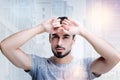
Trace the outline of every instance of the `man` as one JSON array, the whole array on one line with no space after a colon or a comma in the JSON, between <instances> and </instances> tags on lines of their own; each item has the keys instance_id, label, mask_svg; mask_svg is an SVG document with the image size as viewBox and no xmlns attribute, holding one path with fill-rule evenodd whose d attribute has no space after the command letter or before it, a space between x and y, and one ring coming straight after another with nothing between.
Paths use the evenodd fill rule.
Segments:
<instances>
[{"instance_id":1,"label":"man","mask_svg":"<svg viewBox=\"0 0 120 80\"><path fill-rule=\"evenodd\" d=\"M78 23L66 17L61 17L57 18L53 18L43 22L35 27L34 27L30 29L24 30L13 35L7 38L1 42L1 49L4 55L16 66L23 69L27 72L32 76L32 80L91 80L95 78L95 77L99 77L102 74L107 72L112 69L115 65L119 63L120 59L120 56L118 52L106 42L97 36L92 34L93 33L88 32L85 28L81 27ZM49 40L51 44L52 51L54 55L54 56L51 57L47 59L48 58L43 58L33 55L29 55L24 53L20 48L25 43L32 38L37 35L43 33L43 32L47 32L50 33L49 38ZM75 41L74 37L76 36L74 35L79 35L85 38L94 48L101 56L102 57L100 57L91 63L91 60L89 59L83 59L78 60L74 59L72 55L71 54L71 48Z\"/></svg>"}]
</instances>

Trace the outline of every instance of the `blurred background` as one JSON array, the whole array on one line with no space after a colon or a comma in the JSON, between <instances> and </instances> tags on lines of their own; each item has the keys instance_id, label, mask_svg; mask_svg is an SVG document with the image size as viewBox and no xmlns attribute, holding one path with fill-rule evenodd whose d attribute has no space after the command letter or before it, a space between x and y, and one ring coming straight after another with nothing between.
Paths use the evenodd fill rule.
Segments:
<instances>
[{"instance_id":1,"label":"blurred background","mask_svg":"<svg viewBox=\"0 0 120 80\"><path fill-rule=\"evenodd\" d=\"M43 21L52 17L61 16L66 16L74 19L80 22L81 26L85 27L86 28L90 31L102 37L107 41L114 47L119 51L120 51L120 6L120 0L0 0L0 41L11 35L16 32L29 28L30 28L42 22ZM44 57L48 57L52 56L50 45L48 39L48 33L44 33L35 37L31 40L29 41L23 46L20 48L28 54L33 54ZM17 68L4 57L0 51L0 80L31 80L31 77L27 74L21 69ZM75 45L73 47L73 56L76 58L92 57L95 58L99 57L99 56L94 50L88 42L81 37L77 36ZM120 78L120 66L116 66L110 71L106 74L102 75L100 78L94 79L97 80L119 80Z\"/></svg>"}]
</instances>

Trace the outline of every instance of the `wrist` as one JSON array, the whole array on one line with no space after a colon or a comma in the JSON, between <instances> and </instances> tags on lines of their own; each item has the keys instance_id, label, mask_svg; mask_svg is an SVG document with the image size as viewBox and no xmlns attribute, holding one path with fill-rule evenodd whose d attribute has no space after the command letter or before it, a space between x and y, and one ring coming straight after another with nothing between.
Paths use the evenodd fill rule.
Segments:
<instances>
[{"instance_id":1,"label":"wrist","mask_svg":"<svg viewBox=\"0 0 120 80\"><path fill-rule=\"evenodd\" d=\"M83 29L79 29L79 35L83 36L84 37L88 32L84 27Z\"/></svg>"},{"instance_id":2,"label":"wrist","mask_svg":"<svg viewBox=\"0 0 120 80\"><path fill-rule=\"evenodd\" d=\"M46 31L42 24L38 24L40 25L37 25L37 28L38 34L45 32L46 32Z\"/></svg>"}]
</instances>

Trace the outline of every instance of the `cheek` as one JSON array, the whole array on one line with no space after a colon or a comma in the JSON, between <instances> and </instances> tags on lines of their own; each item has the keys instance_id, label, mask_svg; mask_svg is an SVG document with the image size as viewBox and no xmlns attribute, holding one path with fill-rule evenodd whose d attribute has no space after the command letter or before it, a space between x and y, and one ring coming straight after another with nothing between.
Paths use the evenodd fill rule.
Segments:
<instances>
[{"instance_id":1,"label":"cheek","mask_svg":"<svg viewBox=\"0 0 120 80\"><path fill-rule=\"evenodd\" d=\"M52 47L53 46L56 44L56 41L52 39L49 40L49 41Z\"/></svg>"},{"instance_id":2,"label":"cheek","mask_svg":"<svg viewBox=\"0 0 120 80\"><path fill-rule=\"evenodd\" d=\"M51 48L55 48L57 44L54 42L50 42L51 46Z\"/></svg>"},{"instance_id":3,"label":"cheek","mask_svg":"<svg viewBox=\"0 0 120 80\"><path fill-rule=\"evenodd\" d=\"M72 40L71 42L67 42L65 45L66 47L71 48L73 44Z\"/></svg>"}]
</instances>

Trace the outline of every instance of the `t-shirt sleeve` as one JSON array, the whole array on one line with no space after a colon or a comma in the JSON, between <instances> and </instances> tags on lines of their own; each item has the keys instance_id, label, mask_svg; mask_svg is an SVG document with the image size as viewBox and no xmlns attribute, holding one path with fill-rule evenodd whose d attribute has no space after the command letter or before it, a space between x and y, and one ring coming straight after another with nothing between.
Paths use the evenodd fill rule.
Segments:
<instances>
[{"instance_id":1,"label":"t-shirt sleeve","mask_svg":"<svg viewBox=\"0 0 120 80\"><path fill-rule=\"evenodd\" d=\"M32 68L28 71L25 71L33 77L36 77L38 69L42 66L45 65L45 59L35 55L30 54L29 56L31 60L32 64Z\"/></svg>"},{"instance_id":2,"label":"t-shirt sleeve","mask_svg":"<svg viewBox=\"0 0 120 80\"><path fill-rule=\"evenodd\" d=\"M85 60L86 66L88 73L88 77L89 75L90 80L92 80L98 77L100 76L94 76L96 75L92 73L90 69L90 66L91 64L94 60L94 58L88 58L86 59Z\"/></svg>"}]
</instances>

